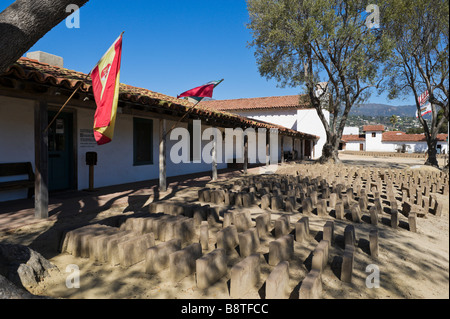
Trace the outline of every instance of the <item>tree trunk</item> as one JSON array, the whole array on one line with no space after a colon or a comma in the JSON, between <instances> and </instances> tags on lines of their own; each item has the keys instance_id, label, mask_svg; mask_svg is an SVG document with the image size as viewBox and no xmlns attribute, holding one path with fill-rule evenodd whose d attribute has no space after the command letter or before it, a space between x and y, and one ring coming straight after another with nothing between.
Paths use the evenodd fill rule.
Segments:
<instances>
[{"instance_id":1,"label":"tree trunk","mask_svg":"<svg viewBox=\"0 0 450 319\"><path fill-rule=\"evenodd\" d=\"M0 49L0 74L19 59L25 53L41 38L48 32L72 13L65 10L70 3L81 7L90 0L17 0L0 13Z\"/></svg>"},{"instance_id":2,"label":"tree trunk","mask_svg":"<svg viewBox=\"0 0 450 319\"><path fill-rule=\"evenodd\" d=\"M427 143L428 147L427 154L428 155L426 160L425 165L427 165L439 168L438 162L437 159L437 139L435 138L433 138L430 140L427 139Z\"/></svg>"},{"instance_id":3,"label":"tree trunk","mask_svg":"<svg viewBox=\"0 0 450 319\"><path fill-rule=\"evenodd\" d=\"M339 143L337 141L339 140L336 134L329 133L328 135L327 133L327 140L324 145L322 151L322 155L319 159L319 163L323 164L328 163L341 163L338 154Z\"/></svg>"}]
</instances>

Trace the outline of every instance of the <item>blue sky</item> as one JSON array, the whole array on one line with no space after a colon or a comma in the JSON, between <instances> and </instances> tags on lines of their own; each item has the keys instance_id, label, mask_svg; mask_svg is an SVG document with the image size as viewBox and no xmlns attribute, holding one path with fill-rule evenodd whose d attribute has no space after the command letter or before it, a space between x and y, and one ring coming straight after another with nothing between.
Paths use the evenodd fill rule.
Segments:
<instances>
[{"instance_id":1,"label":"blue sky","mask_svg":"<svg viewBox=\"0 0 450 319\"><path fill-rule=\"evenodd\" d=\"M167 0L161 1L147 0L92 0L80 9L80 28L68 29L65 20L48 33L33 46L29 51L44 51L63 57L65 68L88 73L123 30L124 32L121 77L121 82L172 96L213 80L225 79L215 90L213 99L229 99L299 94L303 88L277 88L277 81L264 79L259 74L252 48L247 47L252 38L250 32L246 27L248 16L245 0ZM368 102L396 105L412 104L410 100L399 100L391 101L373 94ZM0 11L15 1L9 0L0 3Z\"/></svg>"}]
</instances>

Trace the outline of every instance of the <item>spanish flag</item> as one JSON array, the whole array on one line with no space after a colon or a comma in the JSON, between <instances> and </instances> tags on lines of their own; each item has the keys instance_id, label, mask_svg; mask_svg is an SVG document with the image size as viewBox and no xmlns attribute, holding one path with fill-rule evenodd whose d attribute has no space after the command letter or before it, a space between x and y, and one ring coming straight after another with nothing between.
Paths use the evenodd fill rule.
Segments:
<instances>
[{"instance_id":1,"label":"spanish flag","mask_svg":"<svg viewBox=\"0 0 450 319\"><path fill-rule=\"evenodd\" d=\"M93 91L97 107L94 118L94 136L98 145L102 145L111 142L113 137L116 117L119 93L120 77L121 56L122 48L122 33L97 64L91 72Z\"/></svg>"}]
</instances>

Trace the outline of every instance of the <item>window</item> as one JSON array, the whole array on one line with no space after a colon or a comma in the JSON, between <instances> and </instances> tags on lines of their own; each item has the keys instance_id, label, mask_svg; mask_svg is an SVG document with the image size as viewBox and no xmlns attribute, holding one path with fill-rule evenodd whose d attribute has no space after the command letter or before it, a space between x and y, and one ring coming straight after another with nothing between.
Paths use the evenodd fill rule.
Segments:
<instances>
[{"instance_id":1,"label":"window","mask_svg":"<svg viewBox=\"0 0 450 319\"><path fill-rule=\"evenodd\" d=\"M133 166L153 164L153 121L148 119L138 118L133 118Z\"/></svg>"},{"instance_id":2,"label":"window","mask_svg":"<svg viewBox=\"0 0 450 319\"><path fill-rule=\"evenodd\" d=\"M376 137L376 132L372 132L372 136L373 138Z\"/></svg>"}]
</instances>

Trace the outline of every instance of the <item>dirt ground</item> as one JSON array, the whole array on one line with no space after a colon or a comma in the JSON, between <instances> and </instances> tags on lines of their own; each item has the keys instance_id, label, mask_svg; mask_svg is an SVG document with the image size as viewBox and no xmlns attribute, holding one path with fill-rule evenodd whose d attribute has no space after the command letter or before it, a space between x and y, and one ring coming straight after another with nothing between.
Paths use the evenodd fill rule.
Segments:
<instances>
[{"instance_id":1,"label":"dirt ground","mask_svg":"<svg viewBox=\"0 0 450 319\"><path fill-rule=\"evenodd\" d=\"M418 233L408 232L407 219L400 214L400 226L397 230L390 227L388 214L384 213L378 226L379 234L379 259L373 259L369 253L369 232L374 226L363 220L362 224L355 224L348 219L338 220L331 216L324 217L310 216L311 239L307 244L294 242L294 258L289 262L290 288L290 298L294 299L298 298L300 285L311 267L312 252L322 237L322 230L326 221L330 220L334 221L335 242L329 250L329 264L322 275L323 287L323 299L396 299L449 298L449 200L447 196L437 195L444 205L442 216L438 217L432 214L418 220ZM229 299L230 273L208 289L203 290L197 289L194 274L176 283L169 282L166 278L169 270L163 271L156 275L145 274L143 262L127 268L94 262L88 259L76 258L66 253L57 253L58 237L62 228L87 222L101 221L119 215L126 214L133 215L133 211L124 212L125 207L116 206L100 213L80 214L67 220L47 221L22 227L11 231L0 233L0 241L28 245L39 252L57 266L59 270L52 271L48 277L37 286L29 289L31 293L58 298L87 299ZM382 167L424 169L433 169L421 167L423 160L404 158L369 158L341 154L340 159L347 165L357 165L369 167ZM358 245L356 250L353 277L353 282L349 284L340 281L340 267L344 250L343 236L345 227L350 224L355 226ZM265 295L265 281L274 267L268 264L268 243L274 236L261 239L261 280L258 289L245 296L250 299L263 299ZM70 265L76 265L80 271L80 288L67 288L66 280L71 273L65 270ZM379 288L368 288L365 281L372 272L365 272L368 265L375 265L379 271ZM199 187L180 189L173 200L194 201ZM220 223L218 227L209 230L210 239L208 251L203 251L204 254L215 249L215 232L221 229ZM228 270L242 258L236 252L228 256ZM291 230L294 231L294 223L304 215L297 213L290 216ZM262 211L259 207L255 206L250 210L254 219ZM280 173L292 172L292 163L281 168ZM283 212L272 212L272 222L280 216ZM198 242L198 229L194 241ZM146 205L138 211L147 210Z\"/></svg>"}]
</instances>

